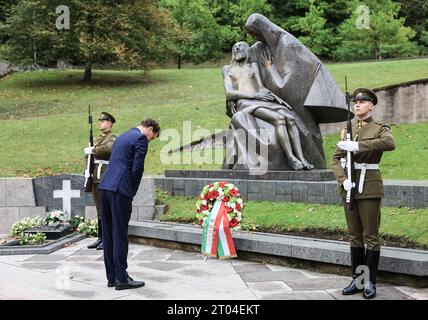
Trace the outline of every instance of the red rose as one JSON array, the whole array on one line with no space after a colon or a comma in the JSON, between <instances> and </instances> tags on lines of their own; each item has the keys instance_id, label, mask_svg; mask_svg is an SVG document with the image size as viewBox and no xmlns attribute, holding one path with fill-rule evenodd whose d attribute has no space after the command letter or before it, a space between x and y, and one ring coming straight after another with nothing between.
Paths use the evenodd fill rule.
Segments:
<instances>
[{"instance_id":1,"label":"red rose","mask_svg":"<svg viewBox=\"0 0 428 320\"><path fill-rule=\"evenodd\" d=\"M201 211L198 207L196 210L197 213L200 213Z\"/></svg>"},{"instance_id":2,"label":"red rose","mask_svg":"<svg viewBox=\"0 0 428 320\"><path fill-rule=\"evenodd\" d=\"M210 195L208 192L206 195L205 193L204 200L205 200L209 201L210 197Z\"/></svg>"},{"instance_id":3,"label":"red rose","mask_svg":"<svg viewBox=\"0 0 428 320\"><path fill-rule=\"evenodd\" d=\"M236 204L235 208L237 211L241 211L241 205L240 204Z\"/></svg>"},{"instance_id":4,"label":"red rose","mask_svg":"<svg viewBox=\"0 0 428 320\"><path fill-rule=\"evenodd\" d=\"M238 193L237 189L234 188L230 190L229 193L232 197L236 197Z\"/></svg>"},{"instance_id":5,"label":"red rose","mask_svg":"<svg viewBox=\"0 0 428 320\"><path fill-rule=\"evenodd\" d=\"M227 196L223 196L222 202L223 201L224 202L228 202L229 201L229 197Z\"/></svg>"},{"instance_id":6,"label":"red rose","mask_svg":"<svg viewBox=\"0 0 428 320\"><path fill-rule=\"evenodd\" d=\"M221 181L220 180L219 185L221 188L224 188L225 184L225 182Z\"/></svg>"},{"instance_id":7,"label":"red rose","mask_svg":"<svg viewBox=\"0 0 428 320\"><path fill-rule=\"evenodd\" d=\"M209 188L213 187L213 184L211 183L207 186L209 186Z\"/></svg>"},{"instance_id":8,"label":"red rose","mask_svg":"<svg viewBox=\"0 0 428 320\"><path fill-rule=\"evenodd\" d=\"M206 210L208 209L208 205L201 205L201 210L205 211Z\"/></svg>"},{"instance_id":9,"label":"red rose","mask_svg":"<svg viewBox=\"0 0 428 320\"><path fill-rule=\"evenodd\" d=\"M199 225L201 225L201 227L203 223L203 219L202 219L200 220L199 221Z\"/></svg>"},{"instance_id":10,"label":"red rose","mask_svg":"<svg viewBox=\"0 0 428 320\"><path fill-rule=\"evenodd\" d=\"M232 218L229 222L229 226L233 228L234 227L238 224L238 220L236 218Z\"/></svg>"},{"instance_id":11,"label":"red rose","mask_svg":"<svg viewBox=\"0 0 428 320\"><path fill-rule=\"evenodd\" d=\"M216 199L219 195L219 193L218 192L214 190L214 191L211 192L210 200L211 199Z\"/></svg>"}]
</instances>

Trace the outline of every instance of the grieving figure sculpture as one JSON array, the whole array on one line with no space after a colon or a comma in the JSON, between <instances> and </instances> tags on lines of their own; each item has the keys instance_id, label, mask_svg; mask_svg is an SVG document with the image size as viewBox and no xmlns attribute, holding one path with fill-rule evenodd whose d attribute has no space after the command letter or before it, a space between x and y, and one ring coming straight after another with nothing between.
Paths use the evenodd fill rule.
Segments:
<instances>
[{"instance_id":1,"label":"grieving figure sculpture","mask_svg":"<svg viewBox=\"0 0 428 320\"><path fill-rule=\"evenodd\" d=\"M300 118L284 100L269 90L264 86L259 66L257 62L249 63L250 51L250 46L245 42L237 42L232 49L232 59L231 63L223 68L223 73L225 93L227 102L227 113L232 119L231 124L234 130L242 128L248 131L260 128L255 120L260 119L272 125L275 131L275 136L281 148L287 157L290 167L294 170L309 170L315 167L304 158L300 139L299 132L308 132ZM267 49L259 58L266 65L271 65L272 61ZM244 143L242 140L235 143Z\"/></svg>"},{"instance_id":2,"label":"grieving figure sculpture","mask_svg":"<svg viewBox=\"0 0 428 320\"><path fill-rule=\"evenodd\" d=\"M222 169L241 170L253 170L259 162L268 170L290 170L325 169L326 165L321 132L319 124L345 121L348 115L344 96L335 80L322 62L294 36L273 23L261 14L254 13L247 19L244 29L255 41L249 49L247 44L237 44L234 48L232 63L223 69L227 103L226 110L231 120L225 143L226 153ZM256 145L256 152L248 152L245 139L251 146Z\"/></svg>"}]
</instances>

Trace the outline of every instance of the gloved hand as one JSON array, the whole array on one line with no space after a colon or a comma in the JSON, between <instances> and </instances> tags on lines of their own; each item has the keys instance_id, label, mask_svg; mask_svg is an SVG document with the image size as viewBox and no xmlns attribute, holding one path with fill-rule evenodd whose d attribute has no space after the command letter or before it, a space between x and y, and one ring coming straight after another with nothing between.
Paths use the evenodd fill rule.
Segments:
<instances>
[{"instance_id":1,"label":"gloved hand","mask_svg":"<svg viewBox=\"0 0 428 320\"><path fill-rule=\"evenodd\" d=\"M338 141L337 147L343 150L347 151L354 152L359 150L358 143L359 142L353 141L340 141L339 143Z\"/></svg>"},{"instance_id":2,"label":"gloved hand","mask_svg":"<svg viewBox=\"0 0 428 320\"><path fill-rule=\"evenodd\" d=\"M94 147L88 147L84 148L84 153L88 155L91 154L92 154L93 150Z\"/></svg>"},{"instance_id":3,"label":"gloved hand","mask_svg":"<svg viewBox=\"0 0 428 320\"><path fill-rule=\"evenodd\" d=\"M355 183L353 181L352 183L350 179L346 179L343 183L343 186L346 192L347 190L347 193L350 189L355 187Z\"/></svg>"}]
</instances>

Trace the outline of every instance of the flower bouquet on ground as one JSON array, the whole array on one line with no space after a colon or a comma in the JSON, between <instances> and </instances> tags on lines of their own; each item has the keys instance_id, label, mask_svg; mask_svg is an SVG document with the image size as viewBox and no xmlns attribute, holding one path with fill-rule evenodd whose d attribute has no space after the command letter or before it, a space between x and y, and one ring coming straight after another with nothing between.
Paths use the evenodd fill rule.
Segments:
<instances>
[{"instance_id":1,"label":"flower bouquet on ground","mask_svg":"<svg viewBox=\"0 0 428 320\"><path fill-rule=\"evenodd\" d=\"M73 229L73 230L77 230L77 229L82 222L85 222L85 218L78 215L74 215L76 216L71 217L68 222L70 224Z\"/></svg>"},{"instance_id":2,"label":"flower bouquet on ground","mask_svg":"<svg viewBox=\"0 0 428 320\"><path fill-rule=\"evenodd\" d=\"M97 219L92 219L94 220L85 220L79 224L76 230L80 233L84 234L87 236L97 236L98 234L98 223Z\"/></svg>"},{"instance_id":3,"label":"flower bouquet on ground","mask_svg":"<svg viewBox=\"0 0 428 320\"><path fill-rule=\"evenodd\" d=\"M202 251L204 255L222 258L220 259L237 257L230 228L235 230L240 229L240 224L242 217L243 202L238 189L235 185L223 181L219 181L205 186L200 194L196 203L196 216L200 224L203 228L202 241Z\"/></svg>"},{"instance_id":4,"label":"flower bouquet on ground","mask_svg":"<svg viewBox=\"0 0 428 320\"><path fill-rule=\"evenodd\" d=\"M54 225L63 224L65 221L65 215L63 211L59 210L54 210L46 213L45 224L48 225Z\"/></svg>"}]
</instances>

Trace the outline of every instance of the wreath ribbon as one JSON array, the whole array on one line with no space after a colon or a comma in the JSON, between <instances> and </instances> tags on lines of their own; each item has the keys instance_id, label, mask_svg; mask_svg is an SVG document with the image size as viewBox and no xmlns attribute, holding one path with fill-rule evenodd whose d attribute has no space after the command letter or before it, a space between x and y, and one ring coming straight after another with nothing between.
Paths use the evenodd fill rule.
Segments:
<instances>
[{"instance_id":1,"label":"wreath ribbon","mask_svg":"<svg viewBox=\"0 0 428 320\"><path fill-rule=\"evenodd\" d=\"M218 257L221 259L233 258L237 256L229 224L228 214L224 202L220 200L216 200L210 213L204 221L203 226L202 243L201 247L203 255L214 257Z\"/></svg>"}]
</instances>

